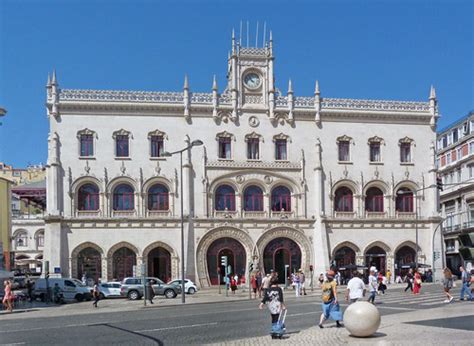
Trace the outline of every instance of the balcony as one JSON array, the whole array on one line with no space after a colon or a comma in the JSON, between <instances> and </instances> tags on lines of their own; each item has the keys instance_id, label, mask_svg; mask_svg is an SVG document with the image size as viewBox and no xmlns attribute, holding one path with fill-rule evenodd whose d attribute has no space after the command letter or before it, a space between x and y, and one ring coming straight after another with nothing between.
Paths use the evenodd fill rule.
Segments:
<instances>
[{"instance_id":1,"label":"balcony","mask_svg":"<svg viewBox=\"0 0 474 346\"><path fill-rule=\"evenodd\" d=\"M171 211L169 210L147 210L147 214L146 212L147 217L154 218L165 218L171 216Z\"/></svg>"},{"instance_id":2,"label":"balcony","mask_svg":"<svg viewBox=\"0 0 474 346\"><path fill-rule=\"evenodd\" d=\"M356 213L355 212L339 211L335 211L335 218L342 219L351 219L356 217Z\"/></svg>"},{"instance_id":3,"label":"balcony","mask_svg":"<svg viewBox=\"0 0 474 346\"><path fill-rule=\"evenodd\" d=\"M77 210L76 213L76 217L81 218L95 218L100 217L100 210Z\"/></svg>"},{"instance_id":4,"label":"balcony","mask_svg":"<svg viewBox=\"0 0 474 346\"><path fill-rule=\"evenodd\" d=\"M399 219L409 219L411 220L416 218L416 216L415 212L403 212L397 211L396 214L396 218Z\"/></svg>"},{"instance_id":5,"label":"balcony","mask_svg":"<svg viewBox=\"0 0 474 346\"><path fill-rule=\"evenodd\" d=\"M267 212L263 211L245 211L244 209L243 213L243 217L246 218L266 218L267 216Z\"/></svg>"},{"instance_id":6,"label":"balcony","mask_svg":"<svg viewBox=\"0 0 474 346\"><path fill-rule=\"evenodd\" d=\"M366 211L366 218L371 219L385 219L387 217L387 213L385 212L376 212Z\"/></svg>"},{"instance_id":7,"label":"balcony","mask_svg":"<svg viewBox=\"0 0 474 346\"><path fill-rule=\"evenodd\" d=\"M271 211L271 218L285 219L289 219L294 217L294 212L292 211Z\"/></svg>"},{"instance_id":8,"label":"balcony","mask_svg":"<svg viewBox=\"0 0 474 346\"><path fill-rule=\"evenodd\" d=\"M112 217L119 218L127 218L136 216L136 214L135 210L112 210Z\"/></svg>"},{"instance_id":9,"label":"balcony","mask_svg":"<svg viewBox=\"0 0 474 346\"><path fill-rule=\"evenodd\" d=\"M221 210L215 210L214 213L214 217L219 218L234 218L238 217L238 213L237 211Z\"/></svg>"}]
</instances>

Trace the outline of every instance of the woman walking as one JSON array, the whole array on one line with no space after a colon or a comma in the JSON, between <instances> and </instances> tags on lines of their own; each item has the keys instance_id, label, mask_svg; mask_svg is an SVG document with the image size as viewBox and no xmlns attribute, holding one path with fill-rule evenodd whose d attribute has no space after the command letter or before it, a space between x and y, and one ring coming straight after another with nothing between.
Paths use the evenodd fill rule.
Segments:
<instances>
[{"instance_id":1,"label":"woman walking","mask_svg":"<svg viewBox=\"0 0 474 346\"><path fill-rule=\"evenodd\" d=\"M443 302L445 303L449 303L453 301L454 297L450 294L450 290L453 286L453 277L452 273L450 269L446 267L443 271L444 277L443 283L444 289L445 295L446 293L447 299Z\"/></svg>"},{"instance_id":2,"label":"woman walking","mask_svg":"<svg viewBox=\"0 0 474 346\"><path fill-rule=\"evenodd\" d=\"M93 288L92 295L94 300L93 305L96 308L98 308L97 302L98 303L100 299L100 292L99 288L97 284L95 284Z\"/></svg>"},{"instance_id":3,"label":"woman walking","mask_svg":"<svg viewBox=\"0 0 474 346\"><path fill-rule=\"evenodd\" d=\"M13 309L13 296L11 283L9 280L5 280L7 281L4 281L4 296L3 301L2 301L5 308L11 313Z\"/></svg>"},{"instance_id":4,"label":"woman walking","mask_svg":"<svg viewBox=\"0 0 474 346\"><path fill-rule=\"evenodd\" d=\"M413 293L416 294L414 295L420 294L421 286L422 282L420 273L419 272L417 267L415 270L414 277Z\"/></svg>"},{"instance_id":5,"label":"woman walking","mask_svg":"<svg viewBox=\"0 0 474 346\"><path fill-rule=\"evenodd\" d=\"M252 274L250 281L252 291L255 299L257 298L257 288L258 290L257 284L257 280L255 274Z\"/></svg>"},{"instance_id":6,"label":"woman walking","mask_svg":"<svg viewBox=\"0 0 474 346\"><path fill-rule=\"evenodd\" d=\"M336 320L336 327L342 327L339 321L343 319L342 318L339 305L337 297L337 291L336 287L337 285L334 279L335 273L331 270L326 273L327 280L321 285L322 291L322 313L320 319L319 327L324 329L323 325L324 321L331 317L332 319Z\"/></svg>"},{"instance_id":7,"label":"woman walking","mask_svg":"<svg viewBox=\"0 0 474 346\"><path fill-rule=\"evenodd\" d=\"M260 309L263 309L264 305L268 302L268 306L271 316L272 326L278 322L279 316L281 311L286 309L284 302L283 293L282 289L278 285L278 280L276 277L271 279L270 283L270 287L266 290L264 292L263 298L259 306Z\"/></svg>"}]
</instances>

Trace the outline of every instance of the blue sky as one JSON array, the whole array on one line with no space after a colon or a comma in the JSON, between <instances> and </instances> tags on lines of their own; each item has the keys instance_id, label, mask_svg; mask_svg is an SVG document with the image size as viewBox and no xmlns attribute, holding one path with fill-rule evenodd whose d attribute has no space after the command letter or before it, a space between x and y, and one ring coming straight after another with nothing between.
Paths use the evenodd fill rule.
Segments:
<instances>
[{"instance_id":1,"label":"blue sky","mask_svg":"<svg viewBox=\"0 0 474 346\"><path fill-rule=\"evenodd\" d=\"M180 1L111 0L102 1L0 0L0 105L8 110L7 116L0 120L0 161L19 167L46 161L48 125L45 109L45 85L48 72L56 67L60 88L182 91L184 73L189 74L191 91L211 91L213 73L217 75L220 92L225 83L226 61L232 27L239 31L240 21L250 21L251 41L255 42L255 23L267 21L267 28L273 30L276 84L285 93L288 79L292 78L295 95L308 96L313 94L314 82L318 78L323 97L413 100L427 101L431 83L436 87L441 115L439 129L474 109L473 24L474 2L469 0L385 1Z\"/></svg>"}]
</instances>

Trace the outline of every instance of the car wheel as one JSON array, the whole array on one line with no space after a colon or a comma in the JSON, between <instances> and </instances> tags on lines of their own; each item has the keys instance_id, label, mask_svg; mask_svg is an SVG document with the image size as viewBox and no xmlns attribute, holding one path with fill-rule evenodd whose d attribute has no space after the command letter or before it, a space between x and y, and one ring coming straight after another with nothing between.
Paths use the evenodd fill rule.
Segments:
<instances>
[{"instance_id":1,"label":"car wheel","mask_svg":"<svg viewBox=\"0 0 474 346\"><path fill-rule=\"evenodd\" d=\"M177 293L171 289L169 289L165 291L164 294L166 298L175 298L177 295Z\"/></svg>"},{"instance_id":2,"label":"car wheel","mask_svg":"<svg viewBox=\"0 0 474 346\"><path fill-rule=\"evenodd\" d=\"M139 293L137 291L133 290L128 293L128 298L131 300L135 300L139 299Z\"/></svg>"},{"instance_id":3,"label":"car wheel","mask_svg":"<svg viewBox=\"0 0 474 346\"><path fill-rule=\"evenodd\" d=\"M190 287L188 290L188 294L192 295L197 291L192 287Z\"/></svg>"},{"instance_id":4,"label":"car wheel","mask_svg":"<svg viewBox=\"0 0 474 346\"><path fill-rule=\"evenodd\" d=\"M99 295L99 298L102 299L100 300L105 299L105 295L101 292Z\"/></svg>"}]
</instances>

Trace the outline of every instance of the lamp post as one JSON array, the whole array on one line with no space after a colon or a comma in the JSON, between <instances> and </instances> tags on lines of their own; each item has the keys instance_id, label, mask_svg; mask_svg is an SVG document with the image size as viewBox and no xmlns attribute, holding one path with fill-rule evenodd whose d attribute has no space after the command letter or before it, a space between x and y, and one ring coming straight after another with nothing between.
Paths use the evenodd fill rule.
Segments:
<instances>
[{"instance_id":1,"label":"lamp post","mask_svg":"<svg viewBox=\"0 0 474 346\"><path fill-rule=\"evenodd\" d=\"M181 234L181 291L182 303L185 304L185 275L184 268L185 270L184 261L184 226L183 203L183 161L182 156L183 152L190 150L193 146L200 146L204 143L200 140L193 140L191 144L184 148L173 152L163 152L160 156L166 157L170 157L175 154L180 154L180 204Z\"/></svg>"}]
</instances>

